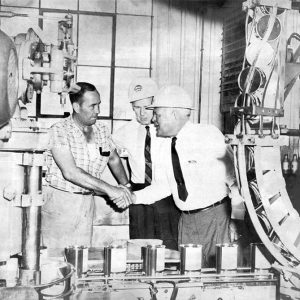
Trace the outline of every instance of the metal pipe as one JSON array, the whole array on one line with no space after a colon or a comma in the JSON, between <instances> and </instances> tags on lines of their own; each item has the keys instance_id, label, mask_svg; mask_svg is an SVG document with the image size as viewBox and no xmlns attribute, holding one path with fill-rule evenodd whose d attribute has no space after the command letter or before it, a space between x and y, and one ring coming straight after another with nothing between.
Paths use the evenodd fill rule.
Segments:
<instances>
[{"instance_id":1,"label":"metal pipe","mask_svg":"<svg viewBox=\"0 0 300 300\"><path fill-rule=\"evenodd\" d=\"M298 136L299 138L300 134L300 130L298 129L294 129L280 128L280 133L281 135L294 136Z\"/></svg>"},{"instance_id":2,"label":"metal pipe","mask_svg":"<svg viewBox=\"0 0 300 300\"><path fill-rule=\"evenodd\" d=\"M40 284L40 244L41 222L41 206L32 205L28 207L23 207L22 230L22 249L21 274L21 280L23 284ZM41 193L42 179L42 166L24 166L24 194L29 194L32 198Z\"/></svg>"},{"instance_id":3,"label":"metal pipe","mask_svg":"<svg viewBox=\"0 0 300 300\"><path fill-rule=\"evenodd\" d=\"M42 190L42 167L40 166L32 166L28 167L29 172L28 173L28 194L32 195L41 194Z\"/></svg>"},{"instance_id":4,"label":"metal pipe","mask_svg":"<svg viewBox=\"0 0 300 300\"><path fill-rule=\"evenodd\" d=\"M200 58L200 66L199 85L199 96L198 107L198 123L202 122L201 121L201 113L202 91L203 72L203 67L204 53L203 55L204 49L204 26L205 22L204 17L204 12L202 8L201 13L202 18L201 27L201 44L200 53L201 51Z\"/></svg>"},{"instance_id":5,"label":"metal pipe","mask_svg":"<svg viewBox=\"0 0 300 300\"><path fill-rule=\"evenodd\" d=\"M40 242L41 220L41 207L37 206L31 206L23 208L23 223L22 234L23 232L22 239L22 269L28 270L39 271L39 248Z\"/></svg>"}]
</instances>

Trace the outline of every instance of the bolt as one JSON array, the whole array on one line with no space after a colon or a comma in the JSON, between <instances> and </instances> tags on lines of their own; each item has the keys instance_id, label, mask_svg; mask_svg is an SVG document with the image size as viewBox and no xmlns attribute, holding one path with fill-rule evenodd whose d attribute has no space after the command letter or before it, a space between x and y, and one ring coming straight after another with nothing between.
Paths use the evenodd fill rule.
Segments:
<instances>
[{"instance_id":1,"label":"bolt","mask_svg":"<svg viewBox=\"0 0 300 300\"><path fill-rule=\"evenodd\" d=\"M231 142L232 139L228 136L225 136L225 143L227 143L227 144Z\"/></svg>"},{"instance_id":2,"label":"bolt","mask_svg":"<svg viewBox=\"0 0 300 300\"><path fill-rule=\"evenodd\" d=\"M254 137L250 137L249 140L250 143L254 143L255 141Z\"/></svg>"}]
</instances>

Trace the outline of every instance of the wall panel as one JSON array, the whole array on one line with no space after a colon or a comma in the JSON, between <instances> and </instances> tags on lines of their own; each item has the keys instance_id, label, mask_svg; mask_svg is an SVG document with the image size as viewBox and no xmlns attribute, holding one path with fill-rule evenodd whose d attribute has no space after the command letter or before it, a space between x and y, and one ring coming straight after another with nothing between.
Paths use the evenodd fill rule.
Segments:
<instances>
[{"instance_id":1,"label":"wall panel","mask_svg":"<svg viewBox=\"0 0 300 300\"><path fill-rule=\"evenodd\" d=\"M300 107L299 95L300 93L300 83L298 79L287 97L285 101L284 110L285 108L284 117L280 121L280 123L285 125L289 128L299 129L300 117L299 119ZM287 38L293 33L300 33L300 16L298 11L289 11L287 18L288 22L287 23ZM289 152L291 159L293 153L297 154L299 158L299 137L290 137L290 142L289 149L285 149L284 152ZM300 42L294 39L293 38L291 45L294 51L300 46ZM299 58L298 61L299 64Z\"/></svg>"},{"instance_id":2,"label":"wall panel","mask_svg":"<svg viewBox=\"0 0 300 300\"><path fill-rule=\"evenodd\" d=\"M221 53L222 23L221 10L216 8L205 9L200 7L191 7L187 5L183 5L183 1L173 0L164 1L154 0L154 7L153 48L153 64L152 77L157 80L160 86L167 84L176 84L185 88L192 98L196 109L193 114L192 119L195 122L199 122L199 114L202 123L209 123L221 127L221 117L219 111L220 97L219 93L221 62ZM203 52L203 66L201 69L201 49ZM204 26L204 35L202 38L202 26ZM201 77L202 79L202 88L200 94ZM200 48L203 41L203 49Z\"/></svg>"}]
</instances>

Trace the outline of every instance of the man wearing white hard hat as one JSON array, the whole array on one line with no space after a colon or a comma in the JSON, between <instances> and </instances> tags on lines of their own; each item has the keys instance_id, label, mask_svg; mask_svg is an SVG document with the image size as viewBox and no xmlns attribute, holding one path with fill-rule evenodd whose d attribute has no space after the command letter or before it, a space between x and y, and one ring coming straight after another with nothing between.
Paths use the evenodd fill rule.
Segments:
<instances>
[{"instance_id":1,"label":"man wearing white hard hat","mask_svg":"<svg viewBox=\"0 0 300 300\"><path fill-rule=\"evenodd\" d=\"M193 106L190 96L179 86L165 86L159 90L155 97L152 105L147 108L154 111L153 121L156 128L157 136L166 138L160 150L161 159L155 172L152 184L144 189L133 193L133 203L151 203L172 193L176 205L182 212L179 224L179 244L201 244L203 252L203 267L215 267L215 245L230 242L230 218L231 206L229 195L240 198L236 185L233 165L228 148L224 141L224 135L213 125L192 124L189 120Z\"/></svg>"},{"instance_id":2,"label":"man wearing white hard hat","mask_svg":"<svg viewBox=\"0 0 300 300\"><path fill-rule=\"evenodd\" d=\"M119 129L113 136L114 141L119 149L126 150L131 171L131 181L133 191L140 190L151 184L153 174L160 156L159 150L160 146L164 139L156 136L155 128L151 122L153 115L153 110L147 110L146 107L152 104L153 98L156 94L158 89L156 84L150 77L140 77L134 79L129 86L128 97L135 114L135 119ZM143 201L138 205L131 205L129 208L129 217L130 221L129 230L131 239L161 239L166 247L170 249L177 249L178 241L178 224L180 212L176 206L171 195L165 197L154 199L157 201L150 205L143 205Z\"/></svg>"}]
</instances>

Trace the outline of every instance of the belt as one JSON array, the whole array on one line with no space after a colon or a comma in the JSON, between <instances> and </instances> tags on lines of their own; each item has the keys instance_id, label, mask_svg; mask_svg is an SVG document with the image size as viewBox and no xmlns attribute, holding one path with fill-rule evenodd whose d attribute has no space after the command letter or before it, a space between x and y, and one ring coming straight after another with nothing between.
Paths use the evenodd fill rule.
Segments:
<instances>
[{"instance_id":1,"label":"belt","mask_svg":"<svg viewBox=\"0 0 300 300\"><path fill-rule=\"evenodd\" d=\"M49 185L51 187L55 189L63 192L70 193L78 195L91 195L95 193L92 191L75 192L68 191L60 189L56 187Z\"/></svg>"},{"instance_id":2,"label":"belt","mask_svg":"<svg viewBox=\"0 0 300 300\"><path fill-rule=\"evenodd\" d=\"M95 193L91 191L92 192L73 192L73 194L80 195L91 195Z\"/></svg>"},{"instance_id":3,"label":"belt","mask_svg":"<svg viewBox=\"0 0 300 300\"><path fill-rule=\"evenodd\" d=\"M214 203L214 204L211 205L203 208L193 210L189 210L181 211L184 213L189 214L193 214L201 211L205 211L211 208L216 207L224 203L229 200L229 198L227 195L226 197L219 201Z\"/></svg>"}]
</instances>

